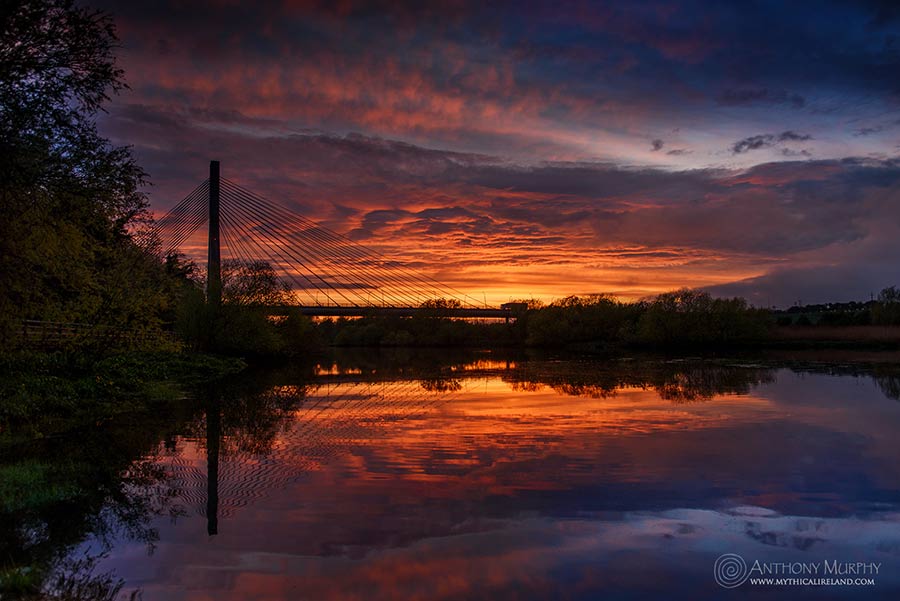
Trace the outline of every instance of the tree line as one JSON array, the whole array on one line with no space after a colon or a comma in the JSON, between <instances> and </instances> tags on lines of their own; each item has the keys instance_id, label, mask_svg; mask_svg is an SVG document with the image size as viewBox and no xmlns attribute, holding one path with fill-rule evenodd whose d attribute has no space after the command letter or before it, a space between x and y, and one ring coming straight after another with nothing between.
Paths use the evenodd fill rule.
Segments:
<instances>
[{"instance_id":1,"label":"tree line","mask_svg":"<svg viewBox=\"0 0 900 601\"><path fill-rule=\"evenodd\" d=\"M660 347L706 345L735 345L759 342L766 338L771 322L769 311L751 307L741 298L715 298L705 292L683 289L659 295L651 300L624 302L608 295L569 296L546 305L532 300L520 303L525 307L510 324L456 320L425 309L412 318L369 318L320 322L314 328L325 342L339 346L376 346L433 345L437 346L480 345L520 346L590 350L612 349L627 346L647 346Z\"/></svg>"}]
</instances>

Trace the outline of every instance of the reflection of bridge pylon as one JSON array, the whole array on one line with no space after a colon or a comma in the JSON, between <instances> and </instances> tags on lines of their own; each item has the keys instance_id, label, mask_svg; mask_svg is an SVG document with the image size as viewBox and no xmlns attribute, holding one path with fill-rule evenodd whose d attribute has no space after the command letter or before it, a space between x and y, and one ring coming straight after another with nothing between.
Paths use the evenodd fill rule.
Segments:
<instances>
[{"instance_id":1,"label":"reflection of bridge pylon","mask_svg":"<svg viewBox=\"0 0 900 601\"><path fill-rule=\"evenodd\" d=\"M357 442L377 437L390 425L399 421L416 419L448 401L456 389L428 391L418 382L400 381L396 382L345 382L320 386L311 394L296 393L297 405L281 423L283 430L275 437L272 449L258 454L229 448L229 439L222 434L221 403L213 399L207 404L205 443L183 439L181 452L166 453L161 460L170 475L170 481L189 512L206 516L208 535L217 535L219 518L227 518L236 510L264 497L271 491L301 479L309 471L318 469L335 455L348 450ZM206 469L202 470L200 460L185 458L185 444L194 445L194 451L205 450Z\"/></svg>"},{"instance_id":2,"label":"reflection of bridge pylon","mask_svg":"<svg viewBox=\"0 0 900 601\"><path fill-rule=\"evenodd\" d=\"M218 399L211 399L209 403L206 418L207 431L206 436L207 466L207 503L206 507L207 523L207 530L209 535L216 535L218 531L218 504L219 468L221 433L221 408Z\"/></svg>"}]
</instances>

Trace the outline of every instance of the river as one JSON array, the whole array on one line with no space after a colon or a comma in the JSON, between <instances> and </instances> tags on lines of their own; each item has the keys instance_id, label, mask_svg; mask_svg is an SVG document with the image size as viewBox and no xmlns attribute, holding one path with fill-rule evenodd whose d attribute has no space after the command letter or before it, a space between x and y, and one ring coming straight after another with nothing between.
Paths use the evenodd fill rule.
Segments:
<instances>
[{"instance_id":1,"label":"river","mask_svg":"<svg viewBox=\"0 0 900 601\"><path fill-rule=\"evenodd\" d=\"M76 518L82 530L59 541L64 577L90 582L100 576L119 583L124 599L134 591L150 600L325 599L806 599L899 598L900 583L900 369L892 363L801 356L722 358L507 358L484 352L459 358L410 352L390 355L363 353L301 366L258 368L194 392L184 413L160 417L141 444L133 443L133 425L107 424L103 439L75 437L65 445L102 445L106 458L121 454L111 492ZM761 582L760 575L786 580Z\"/></svg>"}]
</instances>

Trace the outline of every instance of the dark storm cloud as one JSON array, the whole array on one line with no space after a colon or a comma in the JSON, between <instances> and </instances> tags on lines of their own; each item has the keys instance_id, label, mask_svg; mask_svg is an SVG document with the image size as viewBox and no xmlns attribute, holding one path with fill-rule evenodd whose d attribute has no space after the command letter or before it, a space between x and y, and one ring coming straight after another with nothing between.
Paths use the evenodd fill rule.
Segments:
<instances>
[{"instance_id":1,"label":"dark storm cloud","mask_svg":"<svg viewBox=\"0 0 900 601\"><path fill-rule=\"evenodd\" d=\"M889 284L900 283L900 273L891 261L880 261L866 264L817 265L812 267L780 268L765 275L736 282L707 288L713 294L723 296L740 296L759 306L774 306L786 308L799 303L840 302L867 300ZM835 286L835 282L840 282L840 287Z\"/></svg>"},{"instance_id":2,"label":"dark storm cloud","mask_svg":"<svg viewBox=\"0 0 900 601\"><path fill-rule=\"evenodd\" d=\"M802 134L789 130L778 134L764 134L751 136L735 142L731 148L732 154L739 154L751 151L774 146L780 143L790 142L807 141L813 138L809 134Z\"/></svg>"},{"instance_id":3,"label":"dark storm cloud","mask_svg":"<svg viewBox=\"0 0 900 601\"><path fill-rule=\"evenodd\" d=\"M611 5L536 3L523 10L511 3L297 3L222 4L207 2L133 2L108 5L118 16L127 58L135 70L128 76L136 91L149 98L239 111L249 116L297 119L301 127L343 131L355 130L392 138L403 132L430 146L440 139L481 145L510 127L499 128L503 116L546 119L536 130L518 132L520 145L552 140L551 125L579 129L609 122L624 123L635 119L659 121L678 116L692 124L715 122L711 101L724 109L764 104L774 116L834 101L851 113L855 107L847 98L862 95L889 102L900 90L895 74L900 66L896 23L885 19L883 7L830 2L809 10L796 3L779 8L776 19L768 6L747 3L661 2Z\"/></svg>"}]
</instances>

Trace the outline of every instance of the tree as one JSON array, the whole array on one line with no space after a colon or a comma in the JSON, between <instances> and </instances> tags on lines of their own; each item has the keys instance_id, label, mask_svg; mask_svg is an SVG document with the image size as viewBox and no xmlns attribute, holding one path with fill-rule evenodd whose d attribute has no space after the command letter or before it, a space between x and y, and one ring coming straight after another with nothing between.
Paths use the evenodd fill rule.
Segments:
<instances>
[{"instance_id":1,"label":"tree","mask_svg":"<svg viewBox=\"0 0 900 601\"><path fill-rule=\"evenodd\" d=\"M27 0L0 4L0 209L5 217L0 222L0 314L7 325L24 318L152 327L156 311L168 302L157 292L158 262L139 251L129 235L149 222L145 196L139 191L146 177L127 148L115 147L97 133L95 119L105 101L126 87L114 56L117 41L110 16L76 6L71 0Z\"/></svg>"},{"instance_id":2,"label":"tree","mask_svg":"<svg viewBox=\"0 0 900 601\"><path fill-rule=\"evenodd\" d=\"M878 325L900 325L900 291L896 286L891 286L883 289L879 294L878 300L874 305L872 309L872 322Z\"/></svg>"},{"instance_id":3,"label":"tree","mask_svg":"<svg viewBox=\"0 0 900 601\"><path fill-rule=\"evenodd\" d=\"M222 266L223 302L232 305L257 306L286 305L291 304L290 287L280 279L271 264L266 261L253 261L248 263L232 260L224 262Z\"/></svg>"}]
</instances>

